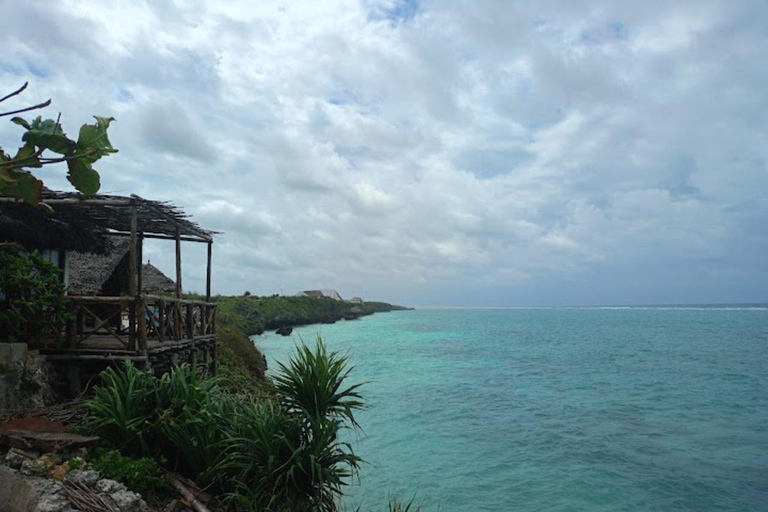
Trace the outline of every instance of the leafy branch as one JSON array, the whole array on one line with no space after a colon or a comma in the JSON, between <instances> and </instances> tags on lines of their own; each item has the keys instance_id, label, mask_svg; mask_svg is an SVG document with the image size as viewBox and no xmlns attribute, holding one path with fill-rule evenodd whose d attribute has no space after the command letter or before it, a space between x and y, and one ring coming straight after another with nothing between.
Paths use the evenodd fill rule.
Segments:
<instances>
[{"instance_id":1,"label":"leafy branch","mask_svg":"<svg viewBox=\"0 0 768 512\"><path fill-rule=\"evenodd\" d=\"M60 125L60 113L56 120L43 118L39 116L30 122L19 116L12 117L10 121L26 130L22 137L23 144L12 158L0 148L0 195L15 198L37 206L40 202L44 183L34 176L28 169L65 162L67 166L67 178L78 191L87 195L95 194L100 189L100 176L92 165L102 157L118 151L112 147L107 134L108 127L115 118L94 116L97 123L81 125L77 141L69 138ZM50 99L35 105L0 113L2 117L44 108L52 104ZM20 88L0 98L0 104L21 93L29 86L26 82ZM47 150L62 156L52 157L43 157Z\"/></svg>"}]
</instances>

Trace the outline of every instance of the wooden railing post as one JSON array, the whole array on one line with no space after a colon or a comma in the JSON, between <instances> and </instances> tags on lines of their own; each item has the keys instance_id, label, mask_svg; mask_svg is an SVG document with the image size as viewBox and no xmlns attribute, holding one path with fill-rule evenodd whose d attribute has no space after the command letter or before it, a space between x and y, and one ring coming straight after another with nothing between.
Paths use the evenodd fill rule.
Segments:
<instances>
[{"instance_id":1,"label":"wooden railing post","mask_svg":"<svg viewBox=\"0 0 768 512\"><path fill-rule=\"evenodd\" d=\"M159 341L163 343L166 333L166 318L165 311L166 305L165 300L160 300L156 302L158 309L158 317L159 327L158 331Z\"/></svg>"},{"instance_id":2,"label":"wooden railing post","mask_svg":"<svg viewBox=\"0 0 768 512\"><path fill-rule=\"evenodd\" d=\"M147 337L146 312L146 304L143 296L139 294L137 297L137 305L138 329L138 350L146 357L148 348Z\"/></svg>"},{"instance_id":3,"label":"wooden railing post","mask_svg":"<svg viewBox=\"0 0 768 512\"><path fill-rule=\"evenodd\" d=\"M194 304L188 303L186 306L187 330L188 336L191 342L191 348L189 356L189 363L196 371L196 355L195 336L194 313Z\"/></svg>"},{"instance_id":4,"label":"wooden railing post","mask_svg":"<svg viewBox=\"0 0 768 512\"><path fill-rule=\"evenodd\" d=\"M129 350L136 352L137 348L136 323L136 300L134 296L129 299L129 342L128 346Z\"/></svg>"},{"instance_id":5,"label":"wooden railing post","mask_svg":"<svg viewBox=\"0 0 768 512\"><path fill-rule=\"evenodd\" d=\"M67 321L65 331L66 341L69 348L76 348L77 344L77 308L75 302L71 300L68 303L67 307L70 317Z\"/></svg>"},{"instance_id":6,"label":"wooden railing post","mask_svg":"<svg viewBox=\"0 0 768 512\"><path fill-rule=\"evenodd\" d=\"M138 294L136 289L137 271L137 230L138 220L136 203L132 199L131 204L131 217L128 267L129 271L128 290L131 300L129 307L129 349L133 351L137 351L136 321L137 307L136 301Z\"/></svg>"},{"instance_id":7,"label":"wooden railing post","mask_svg":"<svg viewBox=\"0 0 768 512\"><path fill-rule=\"evenodd\" d=\"M194 313L192 304L185 304L186 324L186 333L189 339L194 339Z\"/></svg>"}]
</instances>

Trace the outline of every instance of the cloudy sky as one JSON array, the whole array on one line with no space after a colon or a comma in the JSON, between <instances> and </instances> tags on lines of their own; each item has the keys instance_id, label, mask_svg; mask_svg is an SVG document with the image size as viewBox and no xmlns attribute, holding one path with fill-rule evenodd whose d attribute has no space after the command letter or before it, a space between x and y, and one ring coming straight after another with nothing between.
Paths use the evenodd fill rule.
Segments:
<instances>
[{"instance_id":1,"label":"cloudy sky","mask_svg":"<svg viewBox=\"0 0 768 512\"><path fill-rule=\"evenodd\" d=\"M110 136L120 153L99 162L103 192L170 200L185 208L204 227L225 232L214 244L214 292L290 293L309 288L336 288L344 296L359 295L418 306L507 306L767 301L768 293L768 5L765 0L629 1L342 0L316 1L3 1L0 8L0 85L7 92L30 80L26 101L54 100L48 116L61 112L65 129L73 133L94 114L116 117ZM185 243L184 287L204 289L204 248ZM172 275L172 243L154 243L145 256ZM18 144L19 127L0 123L0 141L6 148ZM49 186L70 190L61 169L40 172Z\"/></svg>"}]
</instances>

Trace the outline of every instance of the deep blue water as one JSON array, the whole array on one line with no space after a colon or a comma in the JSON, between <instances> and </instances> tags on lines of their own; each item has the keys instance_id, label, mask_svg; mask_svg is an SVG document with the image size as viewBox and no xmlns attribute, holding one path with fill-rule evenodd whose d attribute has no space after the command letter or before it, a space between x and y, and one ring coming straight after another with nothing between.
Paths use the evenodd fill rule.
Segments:
<instances>
[{"instance_id":1,"label":"deep blue water","mask_svg":"<svg viewBox=\"0 0 768 512\"><path fill-rule=\"evenodd\" d=\"M348 351L356 368L352 378L369 383L363 388L370 407L358 416L364 432L355 439L355 450L369 462L345 503L380 511L389 496L415 494L432 510L457 511L768 511L768 309L666 308L626 309L572 309L424 310L379 314L356 321L296 329L293 338L312 343L319 331L331 349ZM293 351L292 339L272 335L254 338L273 368Z\"/></svg>"}]
</instances>

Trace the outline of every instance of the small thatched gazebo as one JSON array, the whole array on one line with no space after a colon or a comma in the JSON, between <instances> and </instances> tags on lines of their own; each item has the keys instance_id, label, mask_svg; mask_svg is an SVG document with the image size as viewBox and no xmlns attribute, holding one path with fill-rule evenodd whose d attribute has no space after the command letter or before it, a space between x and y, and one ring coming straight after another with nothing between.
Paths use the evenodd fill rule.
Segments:
<instances>
[{"instance_id":1,"label":"small thatched gazebo","mask_svg":"<svg viewBox=\"0 0 768 512\"><path fill-rule=\"evenodd\" d=\"M215 371L216 349L215 322L216 304L211 301L211 257L214 232L201 228L179 209L169 203L149 200L136 196L97 195L86 197L78 194L45 190L42 199L48 210L33 207L10 198L0 197L0 241L18 242L27 248L48 251L49 259L63 268L73 317L66 330L67 346L46 349L51 357L69 360L130 359L162 366L184 355L194 362L196 352L202 352L206 368ZM181 249L182 241L207 244L205 301L184 300L182 296ZM141 264L144 239L168 240L176 244L176 280L168 278L154 266ZM174 292L173 296L152 294L152 292Z\"/></svg>"}]
</instances>

